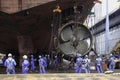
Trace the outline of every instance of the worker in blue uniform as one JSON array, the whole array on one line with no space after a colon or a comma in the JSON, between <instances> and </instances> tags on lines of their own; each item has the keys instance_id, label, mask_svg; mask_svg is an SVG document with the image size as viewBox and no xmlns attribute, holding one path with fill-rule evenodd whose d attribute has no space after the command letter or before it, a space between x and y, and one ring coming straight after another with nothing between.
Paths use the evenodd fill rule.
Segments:
<instances>
[{"instance_id":1,"label":"worker in blue uniform","mask_svg":"<svg viewBox=\"0 0 120 80\"><path fill-rule=\"evenodd\" d=\"M47 65L45 59L44 61L44 57L43 59L40 55L39 57L39 61L38 59L39 65L39 70L41 74L44 74L45 72L45 66Z\"/></svg>"},{"instance_id":2,"label":"worker in blue uniform","mask_svg":"<svg viewBox=\"0 0 120 80\"><path fill-rule=\"evenodd\" d=\"M112 54L110 54L109 65L109 69L110 71L114 71L114 65L115 61L114 63L114 58Z\"/></svg>"},{"instance_id":3,"label":"worker in blue uniform","mask_svg":"<svg viewBox=\"0 0 120 80\"><path fill-rule=\"evenodd\" d=\"M5 62L7 58L6 57L5 55L2 60L3 64L3 67L5 67L4 64L5 66Z\"/></svg>"},{"instance_id":4,"label":"worker in blue uniform","mask_svg":"<svg viewBox=\"0 0 120 80\"><path fill-rule=\"evenodd\" d=\"M50 57L51 56L47 55L47 68L51 67L50 66L51 60L50 62Z\"/></svg>"},{"instance_id":5,"label":"worker in blue uniform","mask_svg":"<svg viewBox=\"0 0 120 80\"><path fill-rule=\"evenodd\" d=\"M45 66L44 64L45 68L48 66L47 61L47 56L46 54L43 58L46 64Z\"/></svg>"},{"instance_id":6,"label":"worker in blue uniform","mask_svg":"<svg viewBox=\"0 0 120 80\"><path fill-rule=\"evenodd\" d=\"M5 62L4 65L6 68L7 75L8 74L12 74L10 73L15 74L15 70L16 62L12 57L12 54L10 53L9 52L8 57Z\"/></svg>"},{"instance_id":7,"label":"worker in blue uniform","mask_svg":"<svg viewBox=\"0 0 120 80\"><path fill-rule=\"evenodd\" d=\"M58 58L59 57L55 56L54 61L54 67L57 68L58 68Z\"/></svg>"},{"instance_id":8,"label":"worker in blue uniform","mask_svg":"<svg viewBox=\"0 0 120 80\"><path fill-rule=\"evenodd\" d=\"M23 58L24 59L22 63L22 74L27 74L28 72L30 63L29 62L27 59L27 55L24 55Z\"/></svg>"},{"instance_id":9,"label":"worker in blue uniform","mask_svg":"<svg viewBox=\"0 0 120 80\"><path fill-rule=\"evenodd\" d=\"M31 55L31 70L34 71L35 67L35 60L33 55Z\"/></svg>"},{"instance_id":10,"label":"worker in blue uniform","mask_svg":"<svg viewBox=\"0 0 120 80\"><path fill-rule=\"evenodd\" d=\"M85 64L84 63L85 67L85 71L86 73L90 73L90 58L89 60L88 55L85 55L85 60L84 58Z\"/></svg>"},{"instance_id":11,"label":"worker in blue uniform","mask_svg":"<svg viewBox=\"0 0 120 80\"><path fill-rule=\"evenodd\" d=\"M100 55L99 53L96 59L96 68L98 73L103 73L102 66L102 60L100 56Z\"/></svg>"},{"instance_id":12,"label":"worker in blue uniform","mask_svg":"<svg viewBox=\"0 0 120 80\"><path fill-rule=\"evenodd\" d=\"M77 59L76 58L75 69L75 73L81 73L82 71L82 64L83 60L81 56L81 53Z\"/></svg>"}]
</instances>

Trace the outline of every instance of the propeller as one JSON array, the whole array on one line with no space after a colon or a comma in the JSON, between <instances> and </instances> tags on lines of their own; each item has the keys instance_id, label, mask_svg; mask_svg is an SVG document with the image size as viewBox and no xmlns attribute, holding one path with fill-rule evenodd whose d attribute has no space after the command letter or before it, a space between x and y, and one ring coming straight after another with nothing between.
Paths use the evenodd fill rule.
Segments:
<instances>
[{"instance_id":1,"label":"propeller","mask_svg":"<svg viewBox=\"0 0 120 80\"><path fill-rule=\"evenodd\" d=\"M70 54L75 55L76 55L76 52L78 52L83 55L86 55L84 54L88 53L92 46L93 40L92 35L88 28L87 27L83 25L78 22L73 22L75 21L71 22L70 22L62 26L59 33L59 47L62 52L67 55L72 55Z\"/></svg>"}]
</instances>

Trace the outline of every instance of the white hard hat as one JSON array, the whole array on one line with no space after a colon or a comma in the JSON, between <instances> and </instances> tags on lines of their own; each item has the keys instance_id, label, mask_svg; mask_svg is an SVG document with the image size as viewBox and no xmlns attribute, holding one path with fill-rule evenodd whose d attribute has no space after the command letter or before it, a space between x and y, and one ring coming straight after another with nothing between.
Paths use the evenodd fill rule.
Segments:
<instances>
[{"instance_id":1,"label":"white hard hat","mask_svg":"<svg viewBox=\"0 0 120 80\"><path fill-rule=\"evenodd\" d=\"M41 55L39 55L39 58L41 58Z\"/></svg>"},{"instance_id":2,"label":"white hard hat","mask_svg":"<svg viewBox=\"0 0 120 80\"><path fill-rule=\"evenodd\" d=\"M86 58L88 58L88 55L85 55Z\"/></svg>"},{"instance_id":3,"label":"white hard hat","mask_svg":"<svg viewBox=\"0 0 120 80\"><path fill-rule=\"evenodd\" d=\"M110 54L111 58L113 55L114 54Z\"/></svg>"},{"instance_id":4,"label":"white hard hat","mask_svg":"<svg viewBox=\"0 0 120 80\"><path fill-rule=\"evenodd\" d=\"M77 55L80 57L83 55L79 54Z\"/></svg>"},{"instance_id":5,"label":"white hard hat","mask_svg":"<svg viewBox=\"0 0 120 80\"><path fill-rule=\"evenodd\" d=\"M33 55L30 56L33 57Z\"/></svg>"},{"instance_id":6,"label":"white hard hat","mask_svg":"<svg viewBox=\"0 0 120 80\"><path fill-rule=\"evenodd\" d=\"M99 57L100 57L100 54L96 55Z\"/></svg>"},{"instance_id":7,"label":"white hard hat","mask_svg":"<svg viewBox=\"0 0 120 80\"><path fill-rule=\"evenodd\" d=\"M54 57L57 58L57 56Z\"/></svg>"},{"instance_id":8,"label":"white hard hat","mask_svg":"<svg viewBox=\"0 0 120 80\"><path fill-rule=\"evenodd\" d=\"M8 57L12 57L12 54L10 53L9 52Z\"/></svg>"},{"instance_id":9,"label":"white hard hat","mask_svg":"<svg viewBox=\"0 0 120 80\"><path fill-rule=\"evenodd\" d=\"M25 55L24 54L23 59L27 59L27 55Z\"/></svg>"}]
</instances>

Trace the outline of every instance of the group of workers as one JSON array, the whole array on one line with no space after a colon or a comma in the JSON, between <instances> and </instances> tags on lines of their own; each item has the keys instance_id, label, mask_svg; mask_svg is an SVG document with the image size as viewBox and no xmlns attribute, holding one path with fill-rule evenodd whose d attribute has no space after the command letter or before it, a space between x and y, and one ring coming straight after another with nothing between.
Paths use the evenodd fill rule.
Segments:
<instances>
[{"instance_id":1,"label":"group of workers","mask_svg":"<svg viewBox=\"0 0 120 80\"><path fill-rule=\"evenodd\" d=\"M81 73L83 69L84 69L86 73L90 73L89 64L90 66L90 58L89 60L87 54L84 59L83 59L81 55L78 55L80 56L76 59L75 70L76 73Z\"/></svg>"},{"instance_id":2,"label":"group of workers","mask_svg":"<svg viewBox=\"0 0 120 80\"><path fill-rule=\"evenodd\" d=\"M81 55L79 55L79 56L76 60L75 64L74 68L75 66L75 73L81 73L83 69L86 73L90 73L90 68L91 60L90 60L88 55L85 55L85 56L83 59ZM21 67L22 65L22 74L27 74L29 70L29 66L31 66L31 71L34 71L35 69L35 62L36 60L33 55L31 55L31 59L29 63L29 61L27 55L24 55L23 57L23 61ZM15 66L17 65L15 60L12 58L12 54L10 52L8 55L8 58L5 60L4 65L6 68L6 73L9 74L15 74ZM39 72L43 74L44 72L45 74L45 70L48 66L49 68L50 62L50 60L49 55L45 55L43 58L40 54L39 56L38 62L39 64ZM102 59L100 55L101 54L98 54L96 60L96 69L98 73L103 73L102 64ZM109 68L107 68L111 71L114 71L114 58L112 54L110 54L109 63ZM55 56L53 62L55 68L59 67L58 66L58 58L59 57Z\"/></svg>"},{"instance_id":3,"label":"group of workers","mask_svg":"<svg viewBox=\"0 0 120 80\"><path fill-rule=\"evenodd\" d=\"M76 60L75 67L75 72L77 73L81 73L83 69L84 70L85 70L86 73L90 73L90 66L91 62L89 58L88 59L88 55L85 55L85 58L82 58L81 54ZM102 64L102 59L100 55L101 54L98 54L96 60L95 61L96 69L98 73L103 73ZM110 71L114 71L114 62L115 64L114 60L114 56L111 54L110 53L109 64L108 70Z\"/></svg>"},{"instance_id":4,"label":"group of workers","mask_svg":"<svg viewBox=\"0 0 120 80\"><path fill-rule=\"evenodd\" d=\"M23 61L21 67L22 65L22 74L27 74L29 70L29 66L30 66L30 70L33 71L35 70L35 62L36 60L32 54L31 57L30 63L27 56L28 55L24 55L23 57ZM8 58L5 60L4 65L6 68L6 73L9 74L15 74L15 66L17 65L15 60L12 58L12 54L10 52L8 55ZM45 57L42 57L40 54L39 57L38 61L39 65L39 72L43 74L44 72L45 74L45 70L48 66L49 67L50 64L50 60L49 55L45 55ZM54 60L53 64L54 62L54 67L57 67L58 65L58 60L57 56L55 56Z\"/></svg>"}]
</instances>

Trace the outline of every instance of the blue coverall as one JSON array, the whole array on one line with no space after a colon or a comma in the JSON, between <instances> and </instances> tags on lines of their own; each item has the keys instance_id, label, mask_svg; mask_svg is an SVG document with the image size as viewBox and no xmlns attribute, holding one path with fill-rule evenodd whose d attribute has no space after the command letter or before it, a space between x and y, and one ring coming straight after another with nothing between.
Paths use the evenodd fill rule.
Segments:
<instances>
[{"instance_id":1,"label":"blue coverall","mask_svg":"<svg viewBox=\"0 0 120 80\"><path fill-rule=\"evenodd\" d=\"M80 57L79 56L76 60L75 73L81 73L82 71L82 62L84 60Z\"/></svg>"},{"instance_id":2,"label":"blue coverall","mask_svg":"<svg viewBox=\"0 0 120 80\"><path fill-rule=\"evenodd\" d=\"M12 74L10 73L15 74L15 69L16 63L14 59L13 58L9 58L7 59L6 60L4 64L5 68L6 67L8 68L6 70L7 74Z\"/></svg>"},{"instance_id":3,"label":"blue coverall","mask_svg":"<svg viewBox=\"0 0 120 80\"><path fill-rule=\"evenodd\" d=\"M50 64L50 58L48 54L47 56L47 68L49 68Z\"/></svg>"},{"instance_id":4,"label":"blue coverall","mask_svg":"<svg viewBox=\"0 0 120 80\"><path fill-rule=\"evenodd\" d=\"M25 58L22 64L22 74L27 74L28 72L30 63L28 63L30 62L26 59Z\"/></svg>"},{"instance_id":5,"label":"blue coverall","mask_svg":"<svg viewBox=\"0 0 120 80\"><path fill-rule=\"evenodd\" d=\"M86 58L84 59L85 61L85 65L84 63L85 67L85 71L86 73L90 73L90 59Z\"/></svg>"},{"instance_id":6,"label":"blue coverall","mask_svg":"<svg viewBox=\"0 0 120 80\"><path fill-rule=\"evenodd\" d=\"M33 71L35 68L35 60L33 55L31 55L31 70Z\"/></svg>"},{"instance_id":7,"label":"blue coverall","mask_svg":"<svg viewBox=\"0 0 120 80\"><path fill-rule=\"evenodd\" d=\"M109 66L109 70L114 71L114 59L112 55L109 60L109 64L110 62Z\"/></svg>"},{"instance_id":8,"label":"blue coverall","mask_svg":"<svg viewBox=\"0 0 120 80\"><path fill-rule=\"evenodd\" d=\"M45 67L47 67L48 66L47 61L47 56L46 54L44 58L43 58L46 64Z\"/></svg>"},{"instance_id":9,"label":"blue coverall","mask_svg":"<svg viewBox=\"0 0 120 80\"><path fill-rule=\"evenodd\" d=\"M99 73L103 73L102 66L102 60L99 56L97 59L96 57L96 64L97 72Z\"/></svg>"},{"instance_id":10,"label":"blue coverall","mask_svg":"<svg viewBox=\"0 0 120 80\"><path fill-rule=\"evenodd\" d=\"M58 60L57 56L55 56L54 63L54 67L57 68L58 66Z\"/></svg>"},{"instance_id":11,"label":"blue coverall","mask_svg":"<svg viewBox=\"0 0 120 80\"><path fill-rule=\"evenodd\" d=\"M5 65L6 57L5 59L5 56L2 60L3 64L4 67Z\"/></svg>"},{"instance_id":12,"label":"blue coverall","mask_svg":"<svg viewBox=\"0 0 120 80\"><path fill-rule=\"evenodd\" d=\"M45 72L45 66L47 65L44 59L42 58L41 58L37 61L39 61L39 70L41 74L44 74Z\"/></svg>"}]
</instances>

